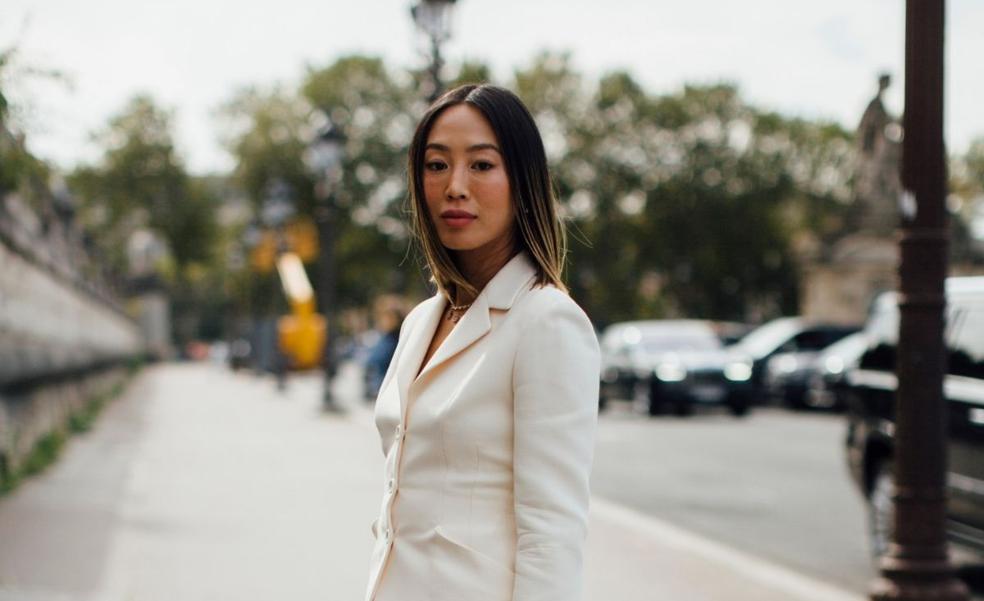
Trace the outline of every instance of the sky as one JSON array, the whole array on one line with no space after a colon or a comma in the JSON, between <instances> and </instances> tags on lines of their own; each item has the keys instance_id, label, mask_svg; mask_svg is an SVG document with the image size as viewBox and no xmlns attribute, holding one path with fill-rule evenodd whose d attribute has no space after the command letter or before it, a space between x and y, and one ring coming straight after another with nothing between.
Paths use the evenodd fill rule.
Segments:
<instances>
[{"instance_id":1,"label":"sky","mask_svg":"<svg viewBox=\"0 0 984 601\"><path fill-rule=\"evenodd\" d=\"M308 65L322 66L347 53L364 53L382 57L395 69L424 64L423 43L410 18L410 0L167 0L4 0L0 5L0 49L17 45L21 68L59 69L72 80L71 87L35 77L15 77L8 92L14 102L32 109L23 119L32 151L63 169L98 159L98 149L90 139L134 94L144 91L175 112L178 148L193 173L219 172L232 168L232 159L222 148L214 111L238 89L249 85L296 84ZM674 2L654 0L457 0L452 37L443 50L450 64L476 59L492 65L494 75L505 83L515 68L525 67L540 50L570 51L574 66L593 79L612 69L626 69L652 93L672 93L687 83L734 82L749 102L793 116L831 119L853 129L876 88L877 74L885 70L895 77L885 103L897 114L903 106L904 0L691 0ZM946 94L945 117L949 150L961 153L975 137L984 137L984 112L979 107L984 94L984 1L950 0L947 4Z\"/></svg>"}]
</instances>

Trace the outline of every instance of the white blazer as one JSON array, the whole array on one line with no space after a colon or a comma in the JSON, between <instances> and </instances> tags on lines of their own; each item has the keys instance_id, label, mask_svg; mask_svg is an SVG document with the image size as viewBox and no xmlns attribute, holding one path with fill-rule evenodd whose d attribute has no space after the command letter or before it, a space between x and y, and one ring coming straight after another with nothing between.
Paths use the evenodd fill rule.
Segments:
<instances>
[{"instance_id":1,"label":"white blazer","mask_svg":"<svg viewBox=\"0 0 984 601\"><path fill-rule=\"evenodd\" d=\"M553 286L534 287L534 265L524 252L510 260L484 288L417 377L418 370L447 304L440 293L422 302L405 318L397 347L374 407L385 460L381 513L370 529L376 537L365 601L578 601L582 588L582 549L586 535L590 474L597 426L600 359L597 339L588 317L569 296Z\"/></svg>"}]
</instances>

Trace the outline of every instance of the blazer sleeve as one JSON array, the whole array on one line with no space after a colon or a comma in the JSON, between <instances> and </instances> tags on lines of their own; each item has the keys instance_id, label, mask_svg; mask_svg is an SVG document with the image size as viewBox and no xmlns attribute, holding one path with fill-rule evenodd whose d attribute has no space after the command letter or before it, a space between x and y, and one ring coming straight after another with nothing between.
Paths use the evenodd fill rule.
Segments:
<instances>
[{"instance_id":1,"label":"blazer sleeve","mask_svg":"<svg viewBox=\"0 0 984 601\"><path fill-rule=\"evenodd\" d=\"M589 480L597 428L600 355L593 327L584 312L565 294L552 290L548 302L527 321L520 339L513 370L514 410L514 496L517 537L513 601L578 601L582 594L582 557L587 528L589 497Z\"/></svg>"}]
</instances>

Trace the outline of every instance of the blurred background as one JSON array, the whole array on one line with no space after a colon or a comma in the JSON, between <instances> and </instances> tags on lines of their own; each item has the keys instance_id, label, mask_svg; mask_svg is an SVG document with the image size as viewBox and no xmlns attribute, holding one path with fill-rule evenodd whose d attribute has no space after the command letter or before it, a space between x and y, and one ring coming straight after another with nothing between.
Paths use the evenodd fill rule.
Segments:
<instances>
[{"instance_id":1,"label":"blurred background","mask_svg":"<svg viewBox=\"0 0 984 601\"><path fill-rule=\"evenodd\" d=\"M566 281L597 328L603 354L600 436L592 488L597 500L589 552L588 598L860 599L874 574L872 559L884 551L892 424L884 376L891 375L901 187L899 183L904 41L904 3L834 1L797 6L771 0L691 3L432 0L347 3L37 2L7 0L0 19L0 599L152 599L351 598L363 593L381 462L370 412L405 313L432 291L407 226L405 155L415 123L438 92L461 83L490 82L511 88L529 105L542 131L570 241ZM951 375L956 381L952 530L972 584L984 550L984 347L984 210L984 83L977 59L984 54L984 7L972 0L950 0L947 11L946 137L949 164Z\"/></svg>"}]
</instances>

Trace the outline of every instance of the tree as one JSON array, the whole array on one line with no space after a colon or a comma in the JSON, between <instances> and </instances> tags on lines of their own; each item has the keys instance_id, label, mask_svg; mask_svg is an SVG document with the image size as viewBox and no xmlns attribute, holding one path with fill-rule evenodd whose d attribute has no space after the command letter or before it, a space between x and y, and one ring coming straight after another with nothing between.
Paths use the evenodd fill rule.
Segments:
<instances>
[{"instance_id":1,"label":"tree","mask_svg":"<svg viewBox=\"0 0 984 601\"><path fill-rule=\"evenodd\" d=\"M158 267L169 289L172 302L176 338L179 344L197 336L200 313L198 307L206 291L195 287L204 286L206 265L214 261L214 246L218 233L216 218L218 201L209 188L188 175L173 143L171 113L161 108L148 96L140 95L131 99L95 138L104 151L97 164L78 167L68 178L69 185L81 200L79 215L85 227L94 234L103 258L119 272L127 273L127 249L130 238L137 230L148 230L163 240L167 250L164 261Z\"/></svg>"},{"instance_id":2,"label":"tree","mask_svg":"<svg viewBox=\"0 0 984 601\"><path fill-rule=\"evenodd\" d=\"M743 103L736 87L729 84L686 86L681 92L651 96L625 71L610 72L588 90L566 55L542 55L516 75L513 87L530 107L543 133L562 206L572 229L569 281L577 297L599 321L680 315L744 320L797 310L797 267L795 246L803 236L827 239L839 230L849 194L851 146L849 133L834 125L787 119Z\"/></svg>"},{"instance_id":3,"label":"tree","mask_svg":"<svg viewBox=\"0 0 984 601\"><path fill-rule=\"evenodd\" d=\"M77 168L69 179L70 186L82 197L81 216L86 225L99 233L104 249L120 267L125 266L126 240L136 228L145 227L155 232L164 240L179 273L194 261L207 261L215 231L215 201L200 187L194 186L175 150L172 135L172 115L159 107L148 96L136 96L94 137L103 150L103 156L97 164Z\"/></svg>"}]
</instances>

